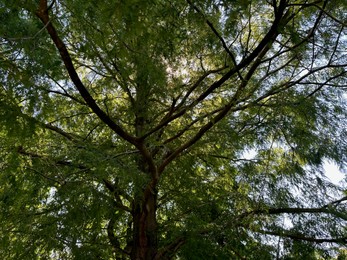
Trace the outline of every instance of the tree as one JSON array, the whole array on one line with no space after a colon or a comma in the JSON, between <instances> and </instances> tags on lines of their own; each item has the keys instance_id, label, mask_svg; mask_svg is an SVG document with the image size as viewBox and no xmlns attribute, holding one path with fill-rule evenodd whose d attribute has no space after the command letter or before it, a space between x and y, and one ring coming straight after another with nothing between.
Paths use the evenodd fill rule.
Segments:
<instances>
[{"instance_id":1,"label":"tree","mask_svg":"<svg viewBox=\"0 0 347 260\"><path fill-rule=\"evenodd\" d=\"M1 90L0 94L1 122L0 255L5 259L258 259L316 259L333 257L346 243L346 194L343 186L332 185L324 174L321 166L324 160L331 160L343 168L346 162L346 36L346 1L275 0L271 1L241 0L178 0L174 1L158 0L99 1L91 0L13 1L5 0L1 2L0 50Z\"/></svg>"}]
</instances>

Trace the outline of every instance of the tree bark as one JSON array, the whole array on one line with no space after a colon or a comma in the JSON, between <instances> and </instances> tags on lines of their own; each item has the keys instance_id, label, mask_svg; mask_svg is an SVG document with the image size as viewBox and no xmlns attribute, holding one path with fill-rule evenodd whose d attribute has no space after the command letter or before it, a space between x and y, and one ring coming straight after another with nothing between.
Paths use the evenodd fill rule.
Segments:
<instances>
[{"instance_id":1,"label":"tree bark","mask_svg":"<svg viewBox=\"0 0 347 260\"><path fill-rule=\"evenodd\" d=\"M133 244L131 254L131 259L134 260L154 259L158 249L157 220L156 221L157 198L157 192L154 190L146 190L142 199L136 202L135 207L133 213Z\"/></svg>"}]
</instances>

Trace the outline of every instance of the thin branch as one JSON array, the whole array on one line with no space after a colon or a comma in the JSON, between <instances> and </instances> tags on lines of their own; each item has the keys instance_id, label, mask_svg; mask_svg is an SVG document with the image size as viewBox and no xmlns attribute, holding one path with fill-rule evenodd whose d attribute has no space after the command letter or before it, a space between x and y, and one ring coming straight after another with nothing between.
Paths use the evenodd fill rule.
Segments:
<instances>
[{"instance_id":1,"label":"thin branch","mask_svg":"<svg viewBox=\"0 0 347 260\"><path fill-rule=\"evenodd\" d=\"M113 184L108 180L104 178L102 180L105 186L115 198L115 207L123 210L128 212L132 212L132 210L128 207L124 205L120 197L120 195L127 199L131 204L132 200L126 193L121 191L115 184Z\"/></svg>"},{"instance_id":2,"label":"thin branch","mask_svg":"<svg viewBox=\"0 0 347 260\"><path fill-rule=\"evenodd\" d=\"M342 198L331 202L323 206L323 208L332 207L330 206L335 206L335 204L338 205L343 202L346 202L347 200L347 196L346 196Z\"/></svg>"},{"instance_id":3,"label":"thin branch","mask_svg":"<svg viewBox=\"0 0 347 260\"><path fill-rule=\"evenodd\" d=\"M2 36L3 39L10 41L28 40L34 40L39 34L45 30L50 23L51 22L50 20L37 32L36 32L34 36L21 37L13 38L7 38Z\"/></svg>"},{"instance_id":4,"label":"thin branch","mask_svg":"<svg viewBox=\"0 0 347 260\"><path fill-rule=\"evenodd\" d=\"M160 249L159 250L157 254L155 255L154 260L167 259L169 258L168 254L173 254L177 252L179 248L185 244L186 240L187 239L183 236L176 238L175 240L166 246Z\"/></svg>"},{"instance_id":5,"label":"thin branch","mask_svg":"<svg viewBox=\"0 0 347 260\"><path fill-rule=\"evenodd\" d=\"M314 6L320 10L322 11L320 12L322 12L334 21L345 27L347 27L347 23L344 22L338 19L326 11L325 8L327 1L325 1L325 5L322 7L316 4ZM321 1L316 1L319 2Z\"/></svg>"},{"instance_id":6,"label":"thin branch","mask_svg":"<svg viewBox=\"0 0 347 260\"><path fill-rule=\"evenodd\" d=\"M57 94L62 96L67 97L74 101L75 101L80 104L82 105L86 105L85 103L78 99L67 93L63 93L59 91L53 90L47 90L48 93L52 93Z\"/></svg>"},{"instance_id":7,"label":"thin branch","mask_svg":"<svg viewBox=\"0 0 347 260\"><path fill-rule=\"evenodd\" d=\"M319 72L325 69L332 68L342 68L347 66L347 64L342 64L338 65L328 64L330 65L326 65L319 67L315 68L311 70L304 75L302 76L298 79L294 81L284 83L279 86L273 88L263 95L257 98L256 100L252 101L252 104L259 104L259 102L271 96L273 96L296 85L297 84L306 84L305 82L301 82L309 76ZM327 82L330 81L328 78ZM312 93L308 95L310 96ZM343 71L342 74L344 73Z\"/></svg>"},{"instance_id":8,"label":"thin branch","mask_svg":"<svg viewBox=\"0 0 347 260\"><path fill-rule=\"evenodd\" d=\"M30 170L39 175L45 179L54 183L61 185L65 183L65 181L64 180L60 181L54 178L48 176L42 173L31 167L26 167L26 169Z\"/></svg>"},{"instance_id":9,"label":"thin branch","mask_svg":"<svg viewBox=\"0 0 347 260\"><path fill-rule=\"evenodd\" d=\"M78 141L76 140L77 136L66 132L61 129L62 128L58 128L58 127L51 124L47 124L39 122L44 128L51 130L63 136L69 140L72 141Z\"/></svg>"},{"instance_id":10,"label":"thin branch","mask_svg":"<svg viewBox=\"0 0 347 260\"><path fill-rule=\"evenodd\" d=\"M220 41L224 49L230 57L235 67L237 66L237 63L235 57L228 47L223 38L219 33L212 23L200 9L189 0L186 0L191 7L197 12L202 15L205 20L205 21L212 31ZM240 72L240 70L238 70L237 73L240 79L243 80L243 78Z\"/></svg>"},{"instance_id":11,"label":"thin branch","mask_svg":"<svg viewBox=\"0 0 347 260\"><path fill-rule=\"evenodd\" d=\"M321 238L309 237L299 233L293 234L292 234L288 232L276 232L264 230L261 230L257 231L253 231L255 232L267 235L277 236L280 237L286 237L294 240L298 240L311 242L316 243L341 243L346 244L347 242L347 237L331 238Z\"/></svg>"},{"instance_id":12,"label":"thin branch","mask_svg":"<svg viewBox=\"0 0 347 260\"><path fill-rule=\"evenodd\" d=\"M178 98L174 99L170 110L162 119L158 125L150 130L145 134L141 137L141 139L145 139L145 138L161 129L167 125L172 121L177 118L178 118L184 114L187 110L186 109L182 110L184 111L183 113L179 112L174 115L173 116L173 112L178 111L183 105L189 97L192 92L203 82L205 78L214 73L217 73L222 71L227 68L228 68L228 66L224 66L224 67L217 69L208 71L201 76L188 90L185 95L177 106L175 106L175 104Z\"/></svg>"},{"instance_id":13,"label":"thin branch","mask_svg":"<svg viewBox=\"0 0 347 260\"><path fill-rule=\"evenodd\" d=\"M261 160L259 159L253 159L237 158L237 159L230 157L221 155L211 154L197 154L197 156L203 156L201 157L209 156L215 158L222 159L234 162L258 162Z\"/></svg>"},{"instance_id":14,"label":"thin branch","mask_svg":"<svg viewBox=\"0 0 347 260\"><path fill-rule=\"evenodd\" d=\"M202 120L219 112L223 109L220 108L205 114L199 117L192 121L188 124L182 129L179 131L173 136L169 138L164 141L163 140L163 144L166 144L171 142L175 140L181 136L186 132L193 126L197 123L202 121Z\"/></svg>"},{"instance_id":15,"label":"thin branch","mask_svg":"<svg viewBox=\"0 0 347 260\"><path fill-rule=\"evenodd\" d=\"M209 75L220 72L229 67L227 66L223 66L223 67L216 69L207 71L192 85L186 93L184 97L183 97L181 102L175 107L174 106L174 111L178 110L186 101L192 92L196 90L196 89Z\"/></svg>"},{"instance_id":16,"label":"thin branch","mask_svg":"<svg viewBox=\"0 0 347 260\"><path fill-rule=\"evenodd\" d=\"M125 255L129 255L129 253L128 253L122 249L121 250L120 244L114 233L114 229L115 221L113 216L109 221L107 225L107 233L109 241L111 245L112 246L115 253L120 252L120 253Z\"/></svg>"},{"instance_id":17,"label":"thin branch","mask_svg":"<svg viewBox=\"0 0 347 260\"><path fill-rule=\"evenodd\" d=\"M333 57L334 57L337 50L337 48L339 44L341 37L342 34L344 29L345 29L342 25L339 32L339 33L335 42L334 48L329 60L329 64L333 62Z\"/></svg>"},{"instance_id":18,"label":"thin branch","mask_svg":"<svg viewBox=\"0 0 347 260\"><path fill-rule=\"evenodd\" d=\"M23 146L18 146L17 148L17 152L22 155L28 156L32 158L48 159L48 158L42 155L37 154L33 152L28 151L23 148ZM85 166L80 164L73 164L72 162L65 160L56 160L55 163L57 165L66 166L70 166L83 170L88 170L90 169Z\"/></svg>"},{"instance_id":19,"label":"thin branch","mask_svg":"<svg viewBox=\"0 0 347 260\"><path fill-rule=\"evenodd\" d=\"M335 201L333 201L321 207L315 208L274 208L262 209L258 209L241 214L241 217L243 217L254 214L268 214L272 215L281 214L303 214L307 213L316 214L329 214L334 215L334 216L344 220L347 220L347 214L344 214L339 212L335 209L337 205L338 205L343 202L347 201L347 196Z\"/></svg>"}]
</instances>

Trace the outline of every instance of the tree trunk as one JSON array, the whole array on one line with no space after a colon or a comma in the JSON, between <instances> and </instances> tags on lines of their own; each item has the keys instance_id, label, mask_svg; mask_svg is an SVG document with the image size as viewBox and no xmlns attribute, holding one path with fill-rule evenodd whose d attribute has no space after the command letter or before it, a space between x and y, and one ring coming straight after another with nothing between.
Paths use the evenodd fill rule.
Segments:
<instances>
[{"instance_id":1,"label":"tree trunk","mask_svg":"<svg viewBox=\"0 0 347 260\"><path fill-rule=\"evenodd\" d=\"M135 198L133 212L133 244L130 256L132 260L153 260L158 250L158 240L156 215L157 205L157 194L156 187L158 179L156 166L154 165L153 156L144 143L138 143L137 147L141 154L138 158L137 164L139 170L150 178L150 180L140 197L135 195ZM145 127L148 122L148 116L147 112L148 108L148 102L150 87L146 85L147 80L145 75L145 78L138 77L138 83L136 87L136 97L134 107L136 117L135 120L135 128L136 136L139 138L146 133Z\"/></svg>"},{"instance_id":2,"label":"tree trunk","mask_svg":"<svg viewBox=\"0 0 347 260\"><path fill-rule=\"evenodd\" d=\"M148 190L144 192L144 200L137 201L133 215L133 245L131 253L131 259L134 260L154 259L158 249L157 221L156 220L157 196L157 192L152 190Z\"/></svg>"}]
</instances>

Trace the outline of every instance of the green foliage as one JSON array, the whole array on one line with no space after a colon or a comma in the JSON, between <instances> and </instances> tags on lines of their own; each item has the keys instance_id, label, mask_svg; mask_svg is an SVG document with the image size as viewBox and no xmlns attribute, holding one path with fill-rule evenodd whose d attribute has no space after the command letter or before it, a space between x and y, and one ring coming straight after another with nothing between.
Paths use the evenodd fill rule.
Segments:
<instances>
[{"instance_id":1,"label":"green foliage","mask_svg":"<svg viewBox=\"0 0 347 260\"><path fill-rule=\"evenodd\" d=\"M344 259L345 253L341 248L346 245L346 184L335 185L324 176L323 165L326 160L332 160L344 171L347 162L346 103L346 1L273 1L209 0L199 1L133 0L125 1L65 0L48 2L48 17L38 6L46 1L18 1L0 2L0 258L5 259L122 259L135 258L137 213L143 213L141 220L149 216L148 201L152 195L157 199L155 207L155 253L170 259L335 259Z\"/></svg>"}]
</instances>

